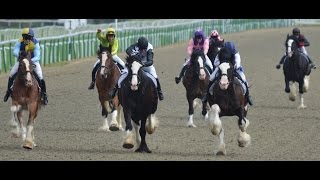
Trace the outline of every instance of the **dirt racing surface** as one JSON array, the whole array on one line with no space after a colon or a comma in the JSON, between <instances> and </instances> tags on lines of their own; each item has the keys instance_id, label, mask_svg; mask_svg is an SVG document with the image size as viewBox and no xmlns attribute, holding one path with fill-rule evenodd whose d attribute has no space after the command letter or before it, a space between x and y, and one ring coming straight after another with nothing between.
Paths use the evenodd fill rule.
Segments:
<instances>
[{"instance_id":1,"label":"dirt racing surface","mask_svg":"<svg viewBox=\"0 0 320 180\"><path fill-rule=\"evenodd\" d=\"M312 71L310 81L310 90L304 94L306 109L297 109L300 101L290 102L287 95L284 91L284 78L282 70L277 70L275 67L284 53L284 43L287 33L291 33L292 28L261 30L254 30L246 32L223 35L226 41L234 41L240 53L246 76L251 87L250 92L254 101L254 106L249 107L247 118L251 121L247 131L251 136L251 145L245 148L237 147L237 137L239 130L237 123L237 117L222 117L222 124L225 130L226 156L216 156L217 146L217 137L212 135L203 118L200 109L195 109L194 122L198 127L189 129L186 125L188 118L188 106L184 88L182 83L176 85L173 78L179 73L186 54L186 43L155 49L154 63L164 92L164 101L160 101L156 115L160 121L160 125L154 134L145 137L152 154L134 153L135 147L129 150L121 147L125 136L125 131L109 132L98 131L103 119L101 113L98 97L96 89L90 91L87 89L91 80L92 67L95 61L95 57L72 62L62 66L43 67L43 73L46 80L49 99L49 104L39 111L34 128L37 146L32 150L26 150L22 148L22 140L18 138L13 138L10 133L11 128L8 123L11 118L10 106L11 100L5 103L2 100L6 90L8 74L0 74L0 160L45 160L72 161L76 160L95 161L139 161L143 160L152 161L162 161L167 160L180 161L193 160L216 161L233 161L300 160L320 160L320 94L320 50L320 27L299 27L312 45L306 49L318 67L318 69ZM119 55L123 60L125 55L121 53Z\"/></svg>"}]
</instances>

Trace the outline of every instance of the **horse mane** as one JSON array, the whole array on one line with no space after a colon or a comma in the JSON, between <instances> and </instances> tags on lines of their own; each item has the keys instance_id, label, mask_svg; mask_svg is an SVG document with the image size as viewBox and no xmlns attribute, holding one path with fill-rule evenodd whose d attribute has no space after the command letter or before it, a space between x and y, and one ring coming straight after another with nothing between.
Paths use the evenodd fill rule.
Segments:
<instances>
[{"instance_id":1,"label":"horse mane","mask_svg":"<svg viewBox=\"0 0 320 180\"><path fill-rule=\"evenodd\" d=\"M231 50L227 48L222 48L219 53L218 55L220 62L220 64L224 62L229 62L233 65L231 66L234 66L234 55L233 55Z\"/></svg>"}]
</instances>

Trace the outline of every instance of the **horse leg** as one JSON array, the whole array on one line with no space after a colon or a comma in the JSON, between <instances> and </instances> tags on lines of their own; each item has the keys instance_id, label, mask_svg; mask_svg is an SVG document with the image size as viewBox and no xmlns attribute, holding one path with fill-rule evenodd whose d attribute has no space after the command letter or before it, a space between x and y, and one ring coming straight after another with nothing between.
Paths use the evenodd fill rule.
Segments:
<instances>
[{"instance_id":1,"label":"horse leg","mask_svg":"<svg viewBox=\"0 0 320 180\"><path fill-rule=\"evenodd\" d=\"M117 120L117 115L118 113L116 108L114 107L111 114L111 118L110 129L109 127L110 131L117 131L119 130L119 126Z\"/></svg>"},{"instance_id":2,"label":"horse leg","mask_svg":"<svg viewBox=\"0 0 320 180\"><path fill-rule=\"evenodd\" d=\"M309 84L310 76L308 75L307 74L304 78L304 82L303 91L304 93L308 91L309 89Z\"/></svg>"},{"instance_id":3,"label":"horse leg","mask_svg":"<svg viewBox=\"0 0 320 180\"><path fill-rule=\"evenodd\" d=\"M297 93L296 86L295 82L291 81L289 83L290 89L289 100L294 101L295 101L295 100Z\"/></svg>"},{"instance_id":4,"label":"horse leg","mask_svg":"<svg viewBox=\"0 0 320 180\"><path fill-rule=\"evenodd\" d=\"M15 113L12 113L12 116L10 120L9 121L9 125L14 128L15 128L19 125L18 124L15 117Z\"/></svg>"},{"instance_id":5,"label":"horse leg","mask_svg":"<svg viewBox=\"0 0 320 180\"><path fill-rule=\"evenodd\" d=\"M187 123L187 126L190 127L196 127L196 125L194 125L193 120L194 109L193 104L194 98L188 98L187 96L189 108L188 112L189 114L189 119Z\"/></svg>"},{"instance_id":6,"label":"horse leg","mask_svg":"<svg viewBox=\"0 0 320 180\"><path fill-rule=\"evenodd\" d=\"M300 95L300 106L299 104L298 109L305 109L307 106L304 105L304 102L303 93L298 94Z\"/></svg>"},{"instance_id":7,"label":"horse leg","mask_svg":"<svg viewBox=\"0 0 320 180\"><path fill-rule=\"evenodd\" d=\"M139 148L135 150L135 152L139 152L144 153L142 152L151 153L151 151L148 147L146 143L146 127L145 129L146 125L146 121L147 117L143 117L142 121L141 119L141 124L139 132L141 138L141 142Z\"/></svg>"},{"instance_id":8,"label":"horse leg","mask_svg":"<svg viewBox=\"0 0 320 180\"><path fill-rule=\"evenodd\" d=\"M119 125L119 130L124 131L124 128L122 126L122 107L120 104L117 108L117 117L116 117L118 125Z\"/></svg>"},{"instance_id":9,"label":"horse leg","mask_svg":"<svg viewBox=\"0 0 320 180\"><path fill-rule=\"evenodd\" d=\"M101 131L110 131L109 129L109 125L107 117L108 117L108 113L104 105L104 103L101 103L102 109L102 116L104 116L103 125L101 127L100 126L98 130Z\"/></svg>"},{"instance_id":10,"label":"horse leg","mask_svg":"<svg viewBox=\"0 0 320 180\"><path fill-rule=\"evenodd\" d=\"M289 82L289 81L285 76L285 91L286 93L290 93Z\"/></svg>"},{"instance_id":11,"label":"horse leg","mask_svg":"<svg viewBox=\"0 0 320 180\"><path fill-rule=\"evenodd\" d=\"M218 149L217 155L226 155L226 152L224 140L224 129L222 128L222 124L220 119L219 114L221 110L219 106L217 104L213 104L215 105L212 105L208 113L208 125L210 130L213 135L217 135L219 136Z\"/></svg>"},{"instance_id":12,"label":"horse leg","mask_svg":"<svg viewBox=\"0 0 320 180\"><path fill-rule=\"evenodd\" d=\"M133 121L133 125L135 130L136 144L138 146L140 146L141 142L141 138L139 133L140 125L134 122Z\"/></svg>"},{"instance_id":13,"label":"horse leg","mask_svg":"<svg viewBox=\"0 0 320 180\"><path fill-rule=\"evenodd\" d=\"M207 106L207 101L203 102L202 103L202 116L203 114L205 121L208 117Z\"/></svg>"},{"instance_id":14,"label":"horse leg","mask_svg":"<svg viewBox=\"0 0 320 180\"><path fill-rule=\"evenodd\" d=\"M34 131L33 133L34 126L34 122L37 115L38 106L36 102L34 102L29 105L29 117L28 121L27 126L26 138L24 142L23 147L27 149L33 149L35 143L34 142Z\"/></svg>"},{"instance_id":15,"label":"horse leg","mask_svg":"<svg viewBox=\"0 0 320 180\"><path fill-rule=\"evenodd\" d=\"M241 108L240 111L239 119L238 120L238 124L240 131L238 138L238 146L241 147L245 147L249 145L251 141L251 139L250 135L246 133L246 130L249 125L249 120L244 117L244 109Z\"/></svg>"},{"instance_id":16,"label":"horse leg","mask_svg":"<svg viewBox=\"0 0 320 180\"><path fill-rule=\"evenodd\" d=\"M159 122L156 117L155 114L152 114L148 116L146 124L146 130L148 134L153 134L156 129L159 125Z\"/></svg>"},{"instance_id":17,"label":"horse leg","mask_svg":"<svg viewBox=\"0 0 320 180\"><path fill-rule=\"evenodd\" d=\"M126 135L123 145L124 148L130 149L134 147L134 137L133 137L134 135L132 131L133 127L132 128L131 115L131 111L126 109L125 107L123 110L126 126L125 131L126 129Z\"/></svg>"}]
</instances>

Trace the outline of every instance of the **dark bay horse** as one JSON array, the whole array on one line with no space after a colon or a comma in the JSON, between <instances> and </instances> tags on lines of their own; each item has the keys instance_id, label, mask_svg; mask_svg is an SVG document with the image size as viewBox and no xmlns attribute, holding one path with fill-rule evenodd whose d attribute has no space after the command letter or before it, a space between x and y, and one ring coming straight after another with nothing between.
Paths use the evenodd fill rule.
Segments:
<instances>
[{"instance_id":1,"label":"dark bay horse","mask_svg":"<svg viewBox=\"0 0 320 180\"><path fill-rule=\"evenodd\" d=\"M298 107L298 109L307 107L304 104L304 102L303 93L307 92L309 88L309 80L311 71L311 67L309 66L308 59L298 47L295 41L291 39L288 38L286 42L286 49L287 59L284 61L283 70L284 75L285 79L285 92L289 94L289 98L291 101L295 101L295 98L297 93L296 84L294 83L298 83L299 87L300 100L300 104Z\"/></svg>"},{"instance_id":2,"label":"dark bay horse","mask_svg":"<svg viewBox=\"0 0 320 180\"><path fill-rule=\"evenodd\" d=\"M31 52L21 51L18 58L19 65L17 75L14 81L13 87L12 98L11 112L12 112L16 123L16 127L11 132L14 137L22 137L24 142L23 147L27 149L33 149L33 147L37 145L35 144L34 131L34 125L37 114L41 106L41 96L39 87L38 82L33 74L33 63L31 60ZM23 111L28 111L29 117L26 126L23 119Z\"/></svg>"},{"instance_id":3,"label":"dark bay horse","mask_svg":"<svg viewBox=\"0 0 320 180\"><path fill-rule=\"evenodd\" d=\"M133 56L131 56L126 58L127 62L127 66L129 71L127 76L122 82L122 84L118 94L120 102L123 108L123 111L126 124L125 131L126 129L126 137L122 147L129 149L134 148L134 134L132 131L133 127L132 124L132 120L135 130L135 137L138 148L134 152L144 152L151 153L151 152L147 145L146 140L146 131L148 134L152 134L158 126L159 122L156 117L155 113L157 109L158 101L158 96L155 82L141 69L142 65L140 61Z\"/></svg>"},{"instance_id":4,"label":"dark bay horse","mask_svg":"<svg viewBox=\"0 0 320 180\"><path fill-rule=\"evenodd\" d=\"M99 129L104 131L108 131L110 130L112 131L123 130L122 126L121 117L122 108L119 102L117 94L113 99L108 99L108 92L112 90L115 86L120 76L120 71L114 62L112 58L112 55L107 51L103 51L99 54L100 64L101 65L96 74L96 85L99 96L99 100L102 108L102 116L105 116L103 124ZM108 113L111 113L111 117L110 128L109 126L108 117Z\"/></svg>"},{"instance_id":5,"label":"dark bay horse","mask_svg":"<svg viewBox=\"0 0 320 180\"><path fill-rule=\"evenodd\" d=\"M183 84L186 90L186 96L188 103L189 107L188 109L189 119L187 123L188 128L189 127L196 127L196 125L194 125L193 120L194 109L198 104L198 102L194 100L199 98L202 105L202 114L203 116L207 116L207 102L201 102L201 100L205 95L207 92L207 87L209 83L209 77L210 77L208 72L204 67L205 59L204 54L202 50L194 50L192 54L190 59L190 63L183 78Z\"/></svg>"},{"instance_id":6,"label":"dark bay horse","mask_svg":"<svg viewBox=\"0 0 320 180\"><path fill-rule=\"evenodd\" d=\"M248 102L246 101L244 89L240 82L242 82L234 76L233 64L229 61L220 60L219 71L219 76L217 82L213 84L209 91L208 101L210 108L208 117L207 121L210 129L213 135L219 135L219 143L218 150L217 154L224 155L226 154L224 139L224 131L220 117L227 116L238 116L238 124L240 131L238 138L238 145L241 147L245 147L250 144L250 135L245 132L249 124L249 120L246 118L248 107Z\"/></svg>"}]
</instances>

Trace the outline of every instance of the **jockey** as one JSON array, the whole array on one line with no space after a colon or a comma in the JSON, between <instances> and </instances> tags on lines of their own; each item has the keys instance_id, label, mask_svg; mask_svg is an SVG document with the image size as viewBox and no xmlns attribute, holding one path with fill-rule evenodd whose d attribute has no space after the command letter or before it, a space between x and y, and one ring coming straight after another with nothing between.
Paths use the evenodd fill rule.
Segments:
<instances>
[{"instance_id":1,"label":"jockey","mask_svg":"<svg viewBox=\"0 0 320 180\"><path fill-rule=\"evenodd\" d=\"M210 81L208 87L207 95L205 97L203 101L205 101L207 98L209 91L211 85L216 81L217 77L217 73L219 69L220 62L219 58L225 54L221 54L224 53L230 54L229 57L231 57L231 61L233 65L234 64L234 73L238 79L244 83L247 89L245 96L246 96L247 100L250 105L254 105L253 104L252 100L249 94L248 82L246 81L246 77L245 77L243 68L241 64L241 60L240 55L236 48L235 44L232 42L226 42L224 46L224 50L220 50L219 54L216 57L214 61L215 69L213 73L212 73L210 77Z\"/></svg>"},{"instance_id":2,"label":"jockey","mask_svg":"<svg viewBox=\"0 0 320 180\"><path fill-rule=\"evenodd\" d=\"M141 61L143 65L141 69L149 73L156 79L157 83L157 89L159 97L159 100L163 100L164 98L161 88L161 86L154 66L153 65L153 55L154 57L153 49L153 45L149 43L147 39L144 37L140 37L137 43L132 44L131 46L126 49L126 52L128 56L133 56L137 55L141 57ZM109 95L113 98L116 94L117 90L121 87L121 82L127 77L128 73L123 73L120 77L116 86L110 93Z\"/></svg>"},{"instance_id":3,"label":"jockey","mask_svg":"<svg viewBox=\"0 0 320 180\"><path fill-rule=\"evenodd\" d=\"M303 34L300 34L300 29L298 28L294 28L292 31L292 35L289 36L288 39L292 39L293 40L298 44L299 48L306 56L309 61L309 64L311 68L316 69L316 67L313 63L308 54L305 47L310 46L310 44L308 40L307 40ZM278 65L276 65L276 68L280 70L281 64L283 64L287 56L286 57L286 53L281 59ZM287 40L286 41L287 43Z\"/></svg>"},{"instance_id":4,"label":"jockey","mask_svg":"<svg viewBox=\"0 0 320 180\"><path fill-rule=\"evenodd\" d=\"M178 84L183 76L187 68L188 63L189 65L191 55L194 49L202 49L204 53L205 57L205 63L208 67L208 69L210 73L211 74L213 70L213 66L212 63L208 57L207 54L209 47L209 41L205 36L202 30L200 29L199 29L194 32L194 37L188 41L187 51L188 57L183 65L182 69L179 75L180 76L175 77L176 84Z\"/></svg>"},{"instance_id":5,"label":"jockey","mask_svg":"<svg viewBox=\"0 0 320 180\"><path fill-rule=\"evenodd\" d=\"M45 106L46 104L47 106L48 102L46 90L46 84L43 78L42 70L39 62L40 60L40 48L39 41L34 37L34 33L32 29L30 28L24 28L22 32L22 36L16 43L14 47L13 54L14 56L18 58L19 56L19 52L22 50L31 52L31 59L33 62L35 66L34 70L37 77L35 78L39 81L39 85L41 89L42 100ZM18 60L12 68L10 72L9 77L7 91L4 97L4 102L6 102L11 95L12 91L11 87L16 76L18 70L19 64Z\"/></svg>"},{"instance_id":6,"label":"jockey","mask_svg":"<svg viewBox=\"0 0 320 180\"><path fill-rule=\"evenodd\" d=\"M96 37L100 40L99 53L100 53L104 50L105 50L109 51L112 55L112 58L116 63L121 71L123 71L126 67L125 68L125 63L119 58L117 54L119 45L117 36L116 35L115 29L111 28L108 28L105 36L101 34L101 29L98 29L96 35ZM92 71L92 81L88 89L94 89L95 82L96 78L95 80L96 73L100 66L100 61L98 58L94 65L94 67Z\"/></svg>"},{"instance_id":7,"label":"jockey","mask_svg":"<svg viewBox=\"0 0 320 180\"><path fill-rule=\"evenodd\" d=\"M210 35L209 42L209 49L212 45L220 48L222 48L224 45L224 40L219 34L217 30L212 30Z\"/></svg>"}]
</instances>

